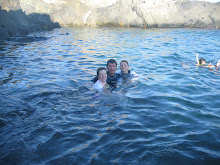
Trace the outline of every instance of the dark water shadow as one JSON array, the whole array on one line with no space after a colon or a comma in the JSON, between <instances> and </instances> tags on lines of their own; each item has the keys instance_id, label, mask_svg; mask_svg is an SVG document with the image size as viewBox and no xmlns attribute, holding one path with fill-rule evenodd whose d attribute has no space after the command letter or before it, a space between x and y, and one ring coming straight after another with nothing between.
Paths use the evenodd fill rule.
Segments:
<instances>
[{"instance_id":1,"label":"dark water shadow","mask_svg":"<svg viewBox=\"0 0 220 165\"><path fill-rule=\"evenodd\" d=\"M7 39L7 41L11 41L16 42L22 44L29 43L37 41L44 41L50 38L47 37L39 36L38 37L34 36L23 36L21 37L15 37Z\"/></svg>"}]
</instances>

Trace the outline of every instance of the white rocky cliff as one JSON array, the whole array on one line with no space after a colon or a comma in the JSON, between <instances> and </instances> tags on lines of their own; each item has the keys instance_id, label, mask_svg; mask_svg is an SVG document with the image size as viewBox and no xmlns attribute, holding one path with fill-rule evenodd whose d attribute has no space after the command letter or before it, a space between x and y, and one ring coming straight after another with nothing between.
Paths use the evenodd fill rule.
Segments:
<instances>
[{"instance_id":1,"label":"white rocky cliff","mask_svg":"<svg viewBox=\"0 0 220 165\"><path fill-rule=\"evenodd\" d=\"M23 13L28 16L36 14L47 16L54 23L58 23L62 26L68 25L81 26L115 26L138 27L143 27L147 28L154 27L188 27L211 28L220 28L220 3L210 3L201 1L181 0L7 0L4 4L0 0L1 12L5 9L8 13L11 8L11 4L17 4Z\"/></svg>"}]
</instances>

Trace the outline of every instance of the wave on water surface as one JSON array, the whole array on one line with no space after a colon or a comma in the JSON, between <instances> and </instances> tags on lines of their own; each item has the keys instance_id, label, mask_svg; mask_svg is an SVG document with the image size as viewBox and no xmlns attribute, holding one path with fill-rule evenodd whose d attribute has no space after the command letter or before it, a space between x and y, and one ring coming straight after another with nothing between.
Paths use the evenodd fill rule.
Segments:
<instances>
[{"instance_id":1,"label":"wave on water surface","mask_svg":"<svg viewBox=\"0 0 220 165\"><path fill-rule=\"evenodd\" d=\"M219 70L196 66L196 53L214 64L219 60L220 44L219 38L220 34L219 30L203 29L147 29L125 28L112 28L62 28L49 32L37 33L27 39L17 39L0 44L0 69L1 73L0 80L0 129L0 164L153 164L199 164L219 164L220 160L220 113L219 109L220 105ZM111 58L116 59L118 63L122 60L127 60L131 70L139 74L139 79L126 87L119 83L117 89L107 93L97 93L92 89L91 80L96 74L96 69L101 66L106 66L106 61Z\"/></svg>"}]
</instances>

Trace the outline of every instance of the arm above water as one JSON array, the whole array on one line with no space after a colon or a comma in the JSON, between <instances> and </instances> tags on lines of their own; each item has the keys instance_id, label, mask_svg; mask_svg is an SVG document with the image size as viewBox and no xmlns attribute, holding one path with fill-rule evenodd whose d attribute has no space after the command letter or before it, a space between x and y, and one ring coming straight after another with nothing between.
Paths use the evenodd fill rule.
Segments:
<instances>
[{"instance_id":1,"label":"arm above water","mask_svg":"<svg viewBox=\"0 0 220 165\"><path fill-rule=\"evenodd\" d=\"M148 78L138 74L136 72L132 71L131 70L132 79L137 80L141 78L145 79L149 81L149 79Z\"/></svg>"},{"instance_id":2,"label":"arm above water","mask_svg":"<svg viewBox=\"0 0 220 165\"><path fill-rule=\"evenodd\" d=\"M197 65L201 65L199 63L198 53L197 52L196 57Z\"/></svg>"},{"instance_id":3,"label":"arm above water","mask_svg":"<svg viewBox=\"0 0 220 165\"><path fill-rule=\"evenodd\" d=\"M209 64L205 66L203 64L203 67L212 68L216 67L214 66L216 65L212 65L210 62Z\"/></svg>"}]
</instances>

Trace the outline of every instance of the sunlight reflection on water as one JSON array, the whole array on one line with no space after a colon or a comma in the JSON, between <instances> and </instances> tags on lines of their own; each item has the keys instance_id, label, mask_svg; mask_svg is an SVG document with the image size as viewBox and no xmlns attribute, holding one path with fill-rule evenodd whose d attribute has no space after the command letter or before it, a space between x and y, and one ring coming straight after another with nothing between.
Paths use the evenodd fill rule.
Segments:
<instances>
[{"instance_id":1,"label":"sunlight reflection on water","mask_svg":"<svg viewBox=\"0 0 220 165\"><path fill-rule=\"evenodd\" d=\"M125 28L63 28L48 32L35 33L29 37L38 37L32 42L26 42L8 41L1 45L0 80L1 87L0 101L1 107L0 116L1 138L0 149L1 157L0 164L58 164L96 164L161 164L176 164L176 160L182 164L218 164L220 160L219 150L220 146L220 113L219 109L220 89L219 70L199 67L195 66L197 53L202 57L215 64L220 57L220 31L207 29L147 29ZM90 80L96 75L96 69L101 66L105 66L108 59L115 58L118 63L122 60L128 60L131 69L140 75L140 79L130 86L120 87L111 93L96 94L92 89Z\"/></svg>"}]
</instances>

